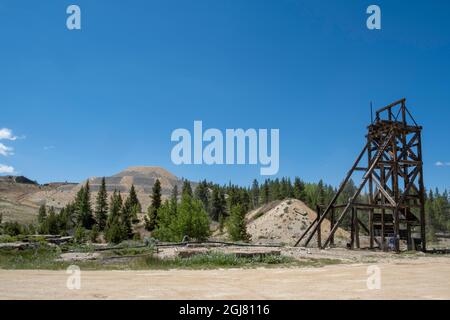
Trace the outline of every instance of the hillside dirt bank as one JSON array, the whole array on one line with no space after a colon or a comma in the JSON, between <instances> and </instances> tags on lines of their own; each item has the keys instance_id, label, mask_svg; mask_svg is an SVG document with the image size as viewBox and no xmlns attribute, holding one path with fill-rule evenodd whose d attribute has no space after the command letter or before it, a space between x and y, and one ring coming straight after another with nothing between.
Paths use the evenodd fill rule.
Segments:
<instances>
[{"instance_id":1,"label":"hillside dirt bank","mask_svg":"<svg viewBox=\"0 0 450 320\"><path fill-rule=\"evenodd\" d=\"M0 270L0 299L450 299L450 259L446 257L420 257L415 259L396 260L373 263L348 264L332 265L320 268L235 269L223 270L180 270L158 271L81 271L81 290L67 290L66 283L69 275L64 271L20 270ZM367 268L372 265L377 265L381 272L381 290L371 290L367 289Z\"/></svg>"}]
</instances>

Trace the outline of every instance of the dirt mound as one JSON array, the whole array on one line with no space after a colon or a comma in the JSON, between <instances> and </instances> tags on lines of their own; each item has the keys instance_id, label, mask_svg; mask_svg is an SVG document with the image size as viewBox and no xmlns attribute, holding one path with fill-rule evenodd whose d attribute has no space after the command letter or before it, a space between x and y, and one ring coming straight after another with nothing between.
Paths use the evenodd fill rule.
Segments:
<instances>
[{"instance_id":1,"label":"dirt mound","mask_svg":"<svg viewBox=\"0 0 450 320\"><path fill-rule=\"evenodd\" d=\"M294 245L308 227L317 217L317 213L311 209L301 201L294 199L274 202L253 211L247 214L247 232L251 235L253 243L280 243L290 245ZM339 228L335 235L335 242L339 242L349 237L348 232ZM326 219L322 225L322 235L324 239L328 236L330 229L330 222ZM314 237L311 246L315 246Z\"/></svg>"}]
</instances>

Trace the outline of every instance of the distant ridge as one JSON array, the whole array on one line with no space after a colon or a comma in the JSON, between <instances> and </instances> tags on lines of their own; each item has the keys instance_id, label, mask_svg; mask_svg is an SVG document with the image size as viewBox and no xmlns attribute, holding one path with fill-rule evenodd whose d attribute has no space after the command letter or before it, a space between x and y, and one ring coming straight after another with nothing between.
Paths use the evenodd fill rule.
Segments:
<instances>
[{"instance_id":1,"label":"distant ridge","mask_svg":"<svg viewBox=\"0 0 450 320\"><path fill-rule=\"evenodd\" d=\"M158 178L161 183L162 193L163 197L169 197L174 186L177 185L180 191L182 187L182 180L164 168L156 166L131 166L124 170L110 176L105 177L106 187L110 196L115 190L121 193L123 197L126 197L132 185L134 185L139 199L144 210L149 206L151 201L150 196L153 186ZM45 203L48 206L53 206L59 208L63 207L74 199L76 194L83 184L84 185L88 180L92 194L92 198L95 199L95 193L98 191L101 184L102 177L91 177L78 184L65 184L61 185L55 184L53 189L40 191L30 195L28 200L34 203L39 204ZM50 186L53 184L47 184Z\"/></svg>"}]
</instances>

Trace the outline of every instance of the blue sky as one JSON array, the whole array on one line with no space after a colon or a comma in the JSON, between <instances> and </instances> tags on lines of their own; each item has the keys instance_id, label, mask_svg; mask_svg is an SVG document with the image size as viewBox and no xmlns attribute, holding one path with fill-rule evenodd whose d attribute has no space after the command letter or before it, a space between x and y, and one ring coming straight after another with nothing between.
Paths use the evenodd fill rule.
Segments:
<instances>
[{"instance_id":1,"label":"blue sky","mask_svg":"<svg viewBox=\"0 0 450 320\"><path fill-rule=\"evenodd\" d=\"M0 128L10 128L17 139L0 141L3 145L13 149L13 155L0 156L0 164L40 182L68 180L79 181L90 176L111 175L131 165L160 165L181 177L248 184L259 175L259 166L175 166L170 160L171 132L178 127L192 129L194 120L202 120L205 128L280 128L280 176L299 176L308 181L324 181L337 185L350 167L363 145L366 126L370 121L369 102L373 101L376 108L406 96L409 109L424 128L425 183L431 187L450 188L450 128L450 52L449 1L362 1L272 0L120 1L54 0L40 1L0 0ZM82 31L69 31L66 27L66 7L74 2L82 9ZM382 31L371 31L366 28L366 7L377 3L382 9Z\"/></svg>"}]
</instances>

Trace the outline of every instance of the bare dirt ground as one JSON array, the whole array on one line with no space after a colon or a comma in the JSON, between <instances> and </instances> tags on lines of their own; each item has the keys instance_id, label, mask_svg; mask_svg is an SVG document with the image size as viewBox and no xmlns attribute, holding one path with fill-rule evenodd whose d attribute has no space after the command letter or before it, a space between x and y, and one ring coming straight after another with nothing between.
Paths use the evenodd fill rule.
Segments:
<instances>
[{"instance_id":1,"label":"bare dirt ground","mask_svg":"<svg viewBox=\"0 0 450 320\"><path fill-rule=\"evenodd\" d=\"M446 256L438 257L423 256L410 259L383 259L375 263L359 263L332 265L320 268L300 268L201 270L137 271L81 271L81 290L68 290L66 284L69 276L65 271L15 270L0 270L0 299L296 299L450 299L450 258ZM381 273L381 290L369 290L367 286L367 268L372 265L378 266Z\"/></svg>"}]
</instances>

